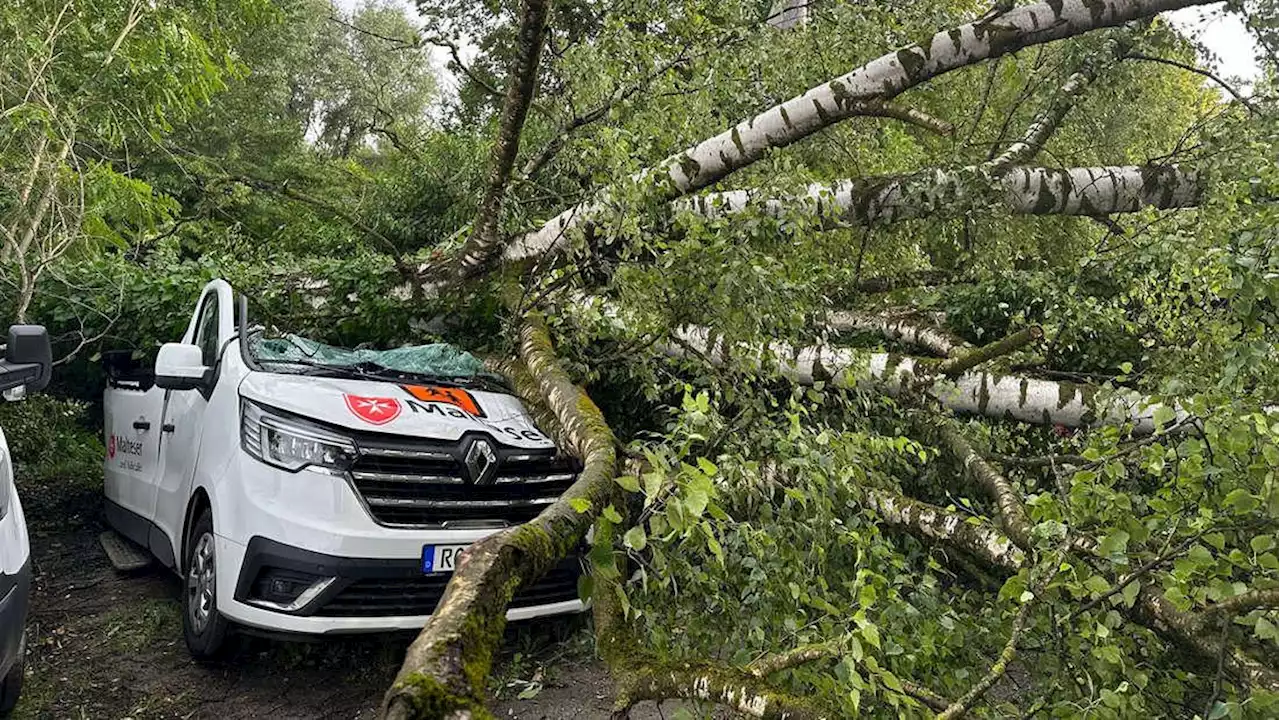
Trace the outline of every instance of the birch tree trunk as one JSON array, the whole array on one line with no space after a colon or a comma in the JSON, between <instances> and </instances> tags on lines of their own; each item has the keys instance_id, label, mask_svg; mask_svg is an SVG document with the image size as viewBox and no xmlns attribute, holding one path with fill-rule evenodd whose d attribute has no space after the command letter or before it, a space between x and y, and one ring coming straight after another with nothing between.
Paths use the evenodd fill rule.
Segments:
<instances>
[{"instance_id":1,"label":"birch tree trunk","mask_svg":"<svg viewBox=\"0 0 1280 720\"><path fill-rule=\"evenodd\" d=\"M770 216L785 218L812 217L825 227L845 223L876 225L923 217L938 218L956 217L986 204L1016 214L1091 216L1134 212L1147 207L1162 209L1186 208L1198 205L1202 189L1197 173L1174 166L1115 166L1072 168L1015 167L997 177L979 165L950 170L933 170L896 178L875 178L813 184L795 198L760 198L745 190L712 193L680 205L707 217L722 217L752 209Z\"/></svg>"},{"instance_id":2,"label":"birch tree trunk","mask_svg":"<svg viewBox=\"0 0 1280 720\"><path fill-rule=\"evenodd\" d=\"M1036 45L1184 7L1206 4L1208 0L1056 0L1017 7L996 17L967 24L938 33L924 43L912 45L886 55L759 114L664 161L632 178L646 201L667 202L702 189L759 160L773 149L785 147L841 120L858 115L872 115L886 101L940 74ZM607 190L594 199L565 210L541 227L508 246L503 256L509 260L525 260L565 249L568 230L584 226L610 199Z\"/></svg>"},{"instance_id":3,"label":"birch tree trunk","mask_svg":"<svg viewBox=\"0 0 1280 720\"><path fill-rule=\"evenodd\" d=\"M938 362L898 355L820 346L796 347L783 343L771 343L766 346L731 346L706 328L689 326L673 333L677 342L661 345L662 350L672 357L686 357L691 349L717 366L733 361L756 367L773 367L787 379L806 386L822 380L843 387L870 387L894 396L925 380L932 396L952 411L1026 423L1078 427L1100 424L1130 424L1134 434L1149 434L1156 429L1154 417L1162 406L1139 393L1118 393L1104 403L1093 388L1078 384L975 371L966 372L952 378L938 376ZM1175 422L1186 418L1186 412L1174 409Z\"/></svg>"}]
</instances>

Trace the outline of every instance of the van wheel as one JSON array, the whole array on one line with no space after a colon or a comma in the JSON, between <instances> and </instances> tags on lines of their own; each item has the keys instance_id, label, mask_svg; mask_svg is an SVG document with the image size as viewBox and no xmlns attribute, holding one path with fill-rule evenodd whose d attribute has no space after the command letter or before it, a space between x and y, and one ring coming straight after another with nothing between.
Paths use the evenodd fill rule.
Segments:
<instances>
[{"instance_id":1,"label":"van wheel","mask_svg":"<svg viewBox=\"0 0 1280 720\"><path fill-rule=\"evenodd\" d=\"M211 510L205 509L199 516L191 530L184 560L185 574L182 601L184 638L192 656L198 659L208 659L216 657L223 648L229 623L218 611L216 591L216 558Z\"/></svg>"},{"instance_id":2,"label":"van wheel","mask_svg":"<svg viewBox=\"0 0 1280 720\"><path fill-rule=\"evenodd\" d=\"M16 707L23 683L24 673L25 645L25 633L19 645L18 656L6 676L0 679L0 718L7 718Z\"/></svg>"}]
</instances>

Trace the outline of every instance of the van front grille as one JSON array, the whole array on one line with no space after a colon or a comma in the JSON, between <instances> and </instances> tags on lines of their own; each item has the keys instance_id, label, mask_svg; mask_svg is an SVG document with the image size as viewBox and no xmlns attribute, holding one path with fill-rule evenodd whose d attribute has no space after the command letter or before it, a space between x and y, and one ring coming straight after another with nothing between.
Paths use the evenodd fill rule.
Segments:
<instances>
[{"instance_id":1,"label":"van front grille","mask_svg":"<svg viewBox=\"0 0 1280 720\"><path fill-rule=\"evenodd\" d=\"M554 502L576 479L579 468L576 460L551 450L535 451L500 446L490 437L471 434L455 444L383 445L360 442L355 461L348 472L348 478L375 521L388 526L426 528L503 527L528 521ZM469 466L466 454L477 439L487 442L493 458L478 478L474 463Z\"/></svg>"}]
</instances>

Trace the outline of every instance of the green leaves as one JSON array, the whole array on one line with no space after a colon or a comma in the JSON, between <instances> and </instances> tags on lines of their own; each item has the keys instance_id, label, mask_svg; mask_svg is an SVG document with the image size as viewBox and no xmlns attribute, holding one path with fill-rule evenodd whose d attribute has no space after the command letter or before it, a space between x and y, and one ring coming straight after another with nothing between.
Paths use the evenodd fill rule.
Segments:
<instances>
[{"instance_id":1,"label":"green leaves","mask_svg":"<svg viewBox=\"0 0 1280 720\"><path fill-rule=\"evenodd\" d=\"M624 545L629 548L638 551L644 550L647 544L647 539L645 531L642 527L637 526L631 528L624 533L623 541Z\"/></svg>"}]
</instances>

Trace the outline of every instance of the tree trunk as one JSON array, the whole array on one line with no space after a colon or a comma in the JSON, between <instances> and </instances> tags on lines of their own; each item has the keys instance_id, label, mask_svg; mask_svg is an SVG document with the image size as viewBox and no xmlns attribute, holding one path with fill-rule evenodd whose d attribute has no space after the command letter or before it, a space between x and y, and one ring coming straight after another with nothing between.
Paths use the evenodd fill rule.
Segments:
<instances>
[{"instance_id":1,"label":"tree trunk","mask_svg":"<svg viewBox=\"0 0 1280 720\"><path fill-rule=\"evenodd\" d=\"M677 342L658 345L667 355L684 358L690 348L719 366L731 358L754 367L773 363L780 374L799 384L810 385L817 381L828 381L842 387L874 387L893 396L916 385L922 378L931 379L929 393L946 407L957 412L1038 424L1082 427L1100 423L1131 424L1134 434L1149 434L1155 430L1154 414L1161 406L1143 395L1117 393L1112 402L1104 405L1090 386L969 370L955 378L936 377L939 362L898 355L820 346L796 347L783 343L751 347L729 347L722 339L703 327L688 326L673 333ZM1175 408L1175 420L1186 419L1186 413Z\"/></svg>"},{"instance_id":2,"label":"tree trunk","mask_svg":"<svg viewBox=\"0 0 1280 720\"><path fill-rule=\"evenodd\" d=\"M517 41L518 49L510 71L498 136L492 147L488 181L474 220L472 233L458 255L451 262L426 270L438 284L476 275L492 259L499 247L498 228L507 185L519 151L522 130L535 93L539 62L546 36L549 0L523 0Z\"/></svg>"},{"instance_id":3,"label":"tree trunk","mask_svg":"<svg viewBox=\"0 0 1280 720\"><path fill-rule=\"evenodd\" d=\"M1146 207L1166 209L1198 206L1202 190L1197 173L1172 166L1122 166L1071 168L1017 167L996 178L979 165L950 170L934 170L901 177L874 178L809 185L804 194L793 198L761 198L746 190L713 193L682 204L684 208L711 217L721 217L750 209L779 218L816 217L824 227L842 224L877 225L925 217L932 219L956 217L989 204L1015 214L1090 216L1134 212Z\"/></svg>"},{"instance_id":4,"label":"tree trunk","mask_svg":"<svg viewBox=\"0 0 1280 720\"><path fill-rule=\"evenodd\" d=\"M1192 5L1207 4L1207 0L1056 0L1017 7L992 19L984 19L935 34L929 41L890 53L759 114L666 160L633 178L646 201L667 202L702 189L759 160L773 149L785 147L841 120L858 115L874 115L882 103L938 75L1024 48ZM504 256L510 260L527 260L565 249L569 230L582 226L610 200L607 190L596 198L566 210L507 248Z\"/></svg>"}]
</instances>

